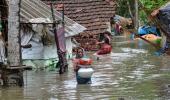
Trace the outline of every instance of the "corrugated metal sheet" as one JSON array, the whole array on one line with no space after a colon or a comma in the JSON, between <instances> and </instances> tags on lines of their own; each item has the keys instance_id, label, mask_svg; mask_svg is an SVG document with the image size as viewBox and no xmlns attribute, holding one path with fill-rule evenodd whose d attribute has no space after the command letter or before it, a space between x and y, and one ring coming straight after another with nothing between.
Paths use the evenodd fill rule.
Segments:
<instances>
[{"instance_id":1,"label":"corrugated metal sheet","mask_svg":"<svg viewBox=\"0 0 170 100\"><path fill-rule=\"evenodd\" d=\"M38 18L48 18L52 20L51 9L51 8L40 0L22 0L21 5L21 17L23 21L27 22L31 19ZM73 36L82 32L86 29L84 26L82 26L79 24L75 22L67 17L65 17L65 27L66 35L65 35L66 37ZM59 12L55 11L55 14L56 20L62 20L62 14Z\"/></svg>"}]
</instances>

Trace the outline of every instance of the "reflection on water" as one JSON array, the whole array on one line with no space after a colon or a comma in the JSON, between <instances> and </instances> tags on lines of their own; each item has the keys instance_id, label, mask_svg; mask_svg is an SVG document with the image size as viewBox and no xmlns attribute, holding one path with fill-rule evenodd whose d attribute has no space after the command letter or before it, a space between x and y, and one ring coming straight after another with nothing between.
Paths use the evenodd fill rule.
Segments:
<instances>
[{"instance_id":1,"label":"reflection on water","mask_svg":"<svg viewBox=\"0 0 170 100\"><path fill-rule=\"evenodd\" d=\"M166 56L156 56L153 52L155 49L148 44L140 40L134 40L136 41L129 40L122 36L120 37L114 37L113 46L113 50L111 54L103 56L98 60L93 56L92 57L94 60L93 66L95 70L95 72L92 77L92 84L84 85L77 85L74 72L71 65L68 73L61 76L55 72L39 71L36 72L32 71L28 71L24 73L25 81L25 86L22 88L17 87L1 88L0 93L0 100L118 100L118 98L123 98L126 100L170 100L170 67L169 69L170 64L169 59L170 57Z\"/></svg>"}]
</instances>

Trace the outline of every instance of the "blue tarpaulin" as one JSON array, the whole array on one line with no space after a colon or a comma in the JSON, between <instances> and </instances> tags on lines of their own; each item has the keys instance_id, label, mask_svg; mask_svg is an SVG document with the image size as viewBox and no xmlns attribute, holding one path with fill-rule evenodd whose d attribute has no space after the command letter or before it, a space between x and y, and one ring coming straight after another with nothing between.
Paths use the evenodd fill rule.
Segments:
<instances>
[{"instance_id":1,"label":"blue tarpaulin","mask_svg":"<svg viewBox=\"0 0 170 100\"><path fill-rule=\"evenodd\" d=\"M152 26L146 25L144 26L139 27L138 32L139 36L140 35L153 34L157 36L160 36L160 33L155 26Z\"/></svg>"}]
</instances>

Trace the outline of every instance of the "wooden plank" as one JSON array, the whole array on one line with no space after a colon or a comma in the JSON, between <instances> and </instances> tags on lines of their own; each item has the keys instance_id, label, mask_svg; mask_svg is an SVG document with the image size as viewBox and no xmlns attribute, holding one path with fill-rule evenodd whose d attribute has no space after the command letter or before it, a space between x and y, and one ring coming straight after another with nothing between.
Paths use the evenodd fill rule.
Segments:
<instances>
[{"instance_id":1,"label":"wooden plank","mask_svg":"<svg viewBox=\"0 0 170 100\"><path fill-rule=\"evenodd\" d=\"M29 66L27 66L15 67L17 66L13 67L9 66L11 67L7 67L5 68L10 70L19 69L29 69L27 68L31 69L33 67Z\"/></svg>"}]
</instances>

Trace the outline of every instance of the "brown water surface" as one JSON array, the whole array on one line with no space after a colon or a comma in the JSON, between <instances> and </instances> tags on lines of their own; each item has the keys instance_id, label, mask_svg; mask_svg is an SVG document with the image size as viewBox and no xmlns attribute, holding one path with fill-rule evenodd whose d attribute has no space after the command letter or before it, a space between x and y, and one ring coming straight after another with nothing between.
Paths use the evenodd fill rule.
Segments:
<instances>
[{"instance_id":1,"label":"brown water surface","mask_svg":"<svg viewBox=\"0 0 170 100\"><path fill-rule=\"evenodd\" d=\"M68 74L65 74L60 76L54 71L49 72L49 71L24 71L25 86L22 88L18 87L0 88L0 100L118 100L118 98L123 98L126 100L170 100L170 57L164 55L160 56L155 55L155 49L141 40L136 40L136 41L128 39L123 36L118 36L113 38L113 52L109 55L103 56L97 61L95 56L91 56L94 60L93 66L95 71L92 77L92 84L84 85L77 85L74 72L70 65Z\"/></svg>"}]
</instances>

